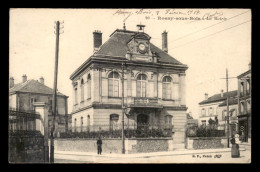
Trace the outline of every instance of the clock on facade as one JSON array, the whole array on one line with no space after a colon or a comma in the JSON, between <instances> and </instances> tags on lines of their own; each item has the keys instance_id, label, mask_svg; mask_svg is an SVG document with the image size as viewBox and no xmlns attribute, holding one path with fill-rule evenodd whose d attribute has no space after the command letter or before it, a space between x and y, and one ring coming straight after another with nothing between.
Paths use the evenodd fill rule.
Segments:
<instances>
[{"instance_id":1,"label":"clock on facade","mask_svg":"<svg viewBox=\"0 0 260 172\"><path fill-rule=\"evenodd\" d=\"M139 52L143 54L146 53L147 50L146 49L147 47L142 43L141 42L138 46L138 48Z\"/></svg>"}]
</instances>

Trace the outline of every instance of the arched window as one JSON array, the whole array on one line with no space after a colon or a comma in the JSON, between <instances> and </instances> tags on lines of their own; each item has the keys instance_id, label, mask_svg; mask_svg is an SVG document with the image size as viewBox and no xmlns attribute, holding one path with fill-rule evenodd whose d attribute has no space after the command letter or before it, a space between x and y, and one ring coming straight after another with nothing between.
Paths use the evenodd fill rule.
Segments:
<instances>
[{"instance_id":1,"label":"arched window","mask_svg":"<svg viewBox=\"0 0 260 172\"><path fill-rule=\"evenodd\" d=\"M108 96L113 97L119 97L119 74L116 72L111 72L108 76Z\"/></svg>"},{"instance_id":2,"label":"arched window","mask_svg":"<svg viewBox=\"0 0 260 172\"><path fill-rule=\"evenodd\" d=\"M83 117L81 117L80 127L81 129L81 133L83 130Z\"/></svg>"},{"instance_id":3,"label":"arched window","mask_svg":"<svg viewBox=\"0 0 260 172\"><path fill-rule=\"evenodd\" d=\"M84 80L82 78L81 83L81 87L80 85L81 89L81 102L84 101Z\"/></svg>"},{"instance_id":4,"label":"arched window","mask_svg":"<svg viewBox=\"0 0 260 172\"><path fill-rule=\"evenodd\" d=\"M90 115L88 115L87 118L87 131L90 131Z\"/></svg>"},{"instance_id":5,"label":"arched window","mask_svg":"<svg viewBox=\"0 0 260 172\"><path fill-rule=\"evenodd\" d=\"M77 119L75 117L74 122L74 129L75 133L77 130L77 125L76 127Z\"/></svg>"},{"instance_id":6,"label":"arched window","mask_svg":"<svg viewBox=\"0 0 260 172\"><path fill-rule=\"evenodd\" d=\"M88 92L87 97L89 100L91 97L91 76L92 75L88 74L87 81L87 88Z\"/></svg>"},{"instance_id":7,"label":"arched window","mask_svg":"<svg viewBox=\"0 0 260 172\"><path fill-rule=\"evenodd\" d=\"M77 94L77 88L74 89L74 94L75 98L74 96L75 101L75 105L78 104L78 94L77 96L78 92Z\"/></svg>"},{"instance_id":8,"label":"arched window","mask_svg":"<svg viewBox=\"0 0 260 172\"><path fill-rule=\"evenodd\" d=\"M171 90L171 82L172 80L170 76L166 76L163 78L162 85L162 93L163 99L171 99L172 95Z\"/></svg>"},{"instance_id":9,"label":"arched window","mask_svg":"<svg viewBox=\"0 0 260 172\"><path fill-rule=\"evenodd\" d=\"M146 84L147 76L144 74L139 74L137 78L137 85L136 92L137 90L136 94L136 97L146 97Z\"/></svg>"}]
</instances>

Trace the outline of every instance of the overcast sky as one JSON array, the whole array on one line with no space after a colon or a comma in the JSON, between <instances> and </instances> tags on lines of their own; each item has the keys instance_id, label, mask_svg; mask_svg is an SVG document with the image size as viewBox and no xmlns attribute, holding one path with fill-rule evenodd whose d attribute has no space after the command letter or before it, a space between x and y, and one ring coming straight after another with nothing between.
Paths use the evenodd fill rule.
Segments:
<instances>
[{"instance_id":1,"label":"overcast sky","mask_svg":"<svg viewBox=\"0 0 260 172\"><path fill-rule=\"evenodd\" d=\"M119 11L116 9L10 9L10 48L9 52L10 68L10 76L14 77L16 83L22 82L22 75L26 74L28 78L38 80L42 75L45 79L45 84L53 89L54 74L55 46L54 21L64 21L64 33L60 35L60 48L58 74L58 90L69 97L68 109L70 114L72 107L72 85L69 76L85 61L93 54L93 30L100 30L103 34L103 43L108 40L109 36L114 30L123 28L123 23L125 20L126 29L136 31L136 25L140 23L146 25L145 32L152 37L151 42L161 48L161 34L165 29L168 33L168 44L169 54L189 67L186 73L186 99L188 108L188 112L192 112L193 117L198 118L198 103L204 99L204 93L207 92L211 96L217 93L222 89L226 90L226 85L225 80L219 78L225 78L227 67L229 72L229 77L236 77L240 74L248 70L248 65L251 60L251 11L248 9L202 9L198 10L194 9L178 9L167 11L167 9L146 9L142 11L138 9L127 9ZM222 17L223 20L189 20L196 17L205 18L210 15L213 17ZM229 90L237 90L237 78L229 80ZM176 17L185 17L190 18L185 20L176 20ZM150 16L150 20L145 18Z\"/></svg>"}]
</instances>

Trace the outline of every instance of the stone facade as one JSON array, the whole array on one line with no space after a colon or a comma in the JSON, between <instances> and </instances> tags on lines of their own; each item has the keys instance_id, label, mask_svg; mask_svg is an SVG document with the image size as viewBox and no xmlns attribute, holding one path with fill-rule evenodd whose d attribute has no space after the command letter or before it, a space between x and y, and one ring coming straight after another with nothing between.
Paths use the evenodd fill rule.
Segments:
<instances>
[{"instance_id":1,"label":"stone facade","mask_svg":"<svg viewBox=\"0 0 260 172\"><path fill-rule=\"evenodd\" d=\"M124 114L124 122L134 128L140 123L150 124L161 126L172 126L173 142L183 148L184 144L186 121L186 110L187 110L185 98L185 73L187 66L177 61L165 52L154 46L149 42L150 38L146 33L116 30L111 36L107 43L103 45L85 62L71 75L74 96L73 97L72 128L91 125L98 126L107 126L107 130L112 123L122 124L122 95L124 95L124 106L126 110ZM123 52L126 49L122 47L129 47L129 51ZM120 52L123 56L118 56Z\"/></svg>"}]
</instances>

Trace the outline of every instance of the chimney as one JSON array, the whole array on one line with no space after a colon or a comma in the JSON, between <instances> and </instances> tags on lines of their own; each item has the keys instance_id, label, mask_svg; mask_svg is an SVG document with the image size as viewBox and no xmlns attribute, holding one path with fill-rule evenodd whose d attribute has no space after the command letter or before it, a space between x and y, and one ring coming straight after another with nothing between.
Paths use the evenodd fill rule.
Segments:
<instances>
[{"instance_id":1,"label":"chimney","mask_svg":"<svg viewBox=\"0 0 260 172\"><path fill-rule=\"evenodd\" d=\"M205 100L209 99L208 98L208 93L205 93Z\"/></svg>"},{"instance_id":2,"label":"chimney","mask_svg":"<svg viewBox=\"0 0 260 172\"><path fill-rule=\"evenodd\" d=\"M22 81L23 83L27 81L27 76L24 74L22 77Z\"/></svg>"},{"instance_id":3,"label":"chimney","mask_svg":"<svg viewBox=\"0 0 260 172\"><path fill-rule=\"evenodd\" d=\"M162 34L162 50L167 53L168 53L168 44L167 37L167 33L165 30Z\"/></svg>"},{"instance_id":4,"label":"chimney","mask_svg":"<svg viewBox=\"0 0 260 172\"><path fill-rule=\"evenodd\" d=\"M41 84L44 84L44 78L42 77L39 79Z\"/></svg>"},{"instance_id":5,"label":"chimney","mask_svg":"<svg viewBox=\"0 0 260 172\"><path fill-rule=\"evenodd\" d=\"M15 87L14 86L14 78L12 77L10 77L9 82L9 88Z\"/></svg>"},{"instance_id":6,"label":"chimney","mask_svg":"<svg viewBox=\"0 0 260 172\"><path fill-rule=\"evenodd\" d=\"M144 32L144 29L145 25L139 24L138 26L137 24L138 32Z\"/></svg>"},{"instance_id":7,"label":"chimney","mask_svg":"<svg viewBox=\"0 0 260 172\"><path fill-rule=\"evenodd\" d=\"M96 30L93 32L94 46L94 53L97 52L102 44L102 33L100 31Z\"/></svg>"},{"instance_id":8,"label":"chimney","mask_svg":"<svg viewBox=\"0 0 260 172\"><path fill-rule=\"evenodd\" d=\"M223 94L224 90L222 88L221 93L221 97L223 97Z\"/></svg>"}]
</instances>

